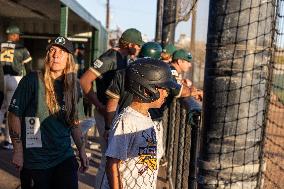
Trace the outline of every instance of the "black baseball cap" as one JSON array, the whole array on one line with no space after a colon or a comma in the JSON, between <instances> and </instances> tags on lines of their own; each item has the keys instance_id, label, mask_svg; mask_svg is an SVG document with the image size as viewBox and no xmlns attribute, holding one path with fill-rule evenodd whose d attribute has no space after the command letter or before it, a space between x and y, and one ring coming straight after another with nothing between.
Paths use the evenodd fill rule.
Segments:
<instances>
[{"instance_id":1,"label":"black baseball cap","mask_svg":"<svg viewBox=\"0 0 284 189\"><path fill-rule=\"evenodd\" d=\"M64 48L66 51L72 54L74 53L74 50L72 42L65 37L61 36L59 36L55 38L48 44L47 49L47 50L51 49L49 48L54 45L57 46Z\"/></svg>"}]
</instances>

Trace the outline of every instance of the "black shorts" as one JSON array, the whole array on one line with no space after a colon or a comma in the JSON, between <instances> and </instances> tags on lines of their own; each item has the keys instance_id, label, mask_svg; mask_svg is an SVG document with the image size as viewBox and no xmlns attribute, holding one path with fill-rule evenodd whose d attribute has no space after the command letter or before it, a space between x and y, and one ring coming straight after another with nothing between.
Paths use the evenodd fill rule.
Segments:
<instances>
[{"instance_id":1,"label":"black shorts","mask_svg":"<svg viewBox=\"0 0 284 189\"><path fill-rule=\"evenodd\" d=\"M78 189L78 176L77 172L79 167L79 165L75 157L74 156L65 160L61 163L54 167L47 169L29 169L23 168L21 172L20 171L21 187L23 189Z\"/></svg>"}]
</instances>

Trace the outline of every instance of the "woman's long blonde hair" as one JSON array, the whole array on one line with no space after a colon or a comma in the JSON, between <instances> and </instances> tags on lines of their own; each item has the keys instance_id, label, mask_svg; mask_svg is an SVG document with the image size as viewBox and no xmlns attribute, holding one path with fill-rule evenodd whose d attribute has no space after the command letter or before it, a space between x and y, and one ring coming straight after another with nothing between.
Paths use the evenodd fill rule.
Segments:
<instances>
[{"instance_id":1,"label":"woman's long blonde hair","mask_svg":"<svg viewBox=\"0 0 284 189\"><path fill-rule=\"evenodd\" d=\"M67 122L72 125L78 122L78 109L77 105L78 101L78 85L76 72L76 68L74 58L72 54L68 53L66 68L64 70L63 75L64 85L63 96L65 108L64 107L65 117ZM60 107L57 102L56 97L55 89L54 88L54 80L51 75L51 72L49 62L49 52L47 52L47 55L45 59L45 67L43 81L44 79L45 91L45 100L51 114L57 115L59 113Z\"/></svg>"}]
</instances>

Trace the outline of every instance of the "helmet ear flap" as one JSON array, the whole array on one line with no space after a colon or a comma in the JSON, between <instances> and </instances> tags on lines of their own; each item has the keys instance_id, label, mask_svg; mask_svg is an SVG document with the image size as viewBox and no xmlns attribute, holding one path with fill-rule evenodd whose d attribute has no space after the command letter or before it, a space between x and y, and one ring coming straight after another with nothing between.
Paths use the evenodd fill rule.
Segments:
<instances>
[{"instance_id":1,"label":"helmet ear flap","mask_svg":"<svg viewBox=\"0 0 284 189\"><path fill-rule=\"evenodd\" d=\"M144 94L147 98L151 99L151 103L152 102L160 98L160 93L156 88L150 87L156 91L151 90L151 91L147 89L149 88L144 88Z\"/></svg>"},{"instance_id":2,"label":"helmet ear flap","mask_svg":"<svg viewBox=\"0 0 284 189\"><path fill-rule=\"evenodd\" d=\"M128 80L126 84L126 88L129 92L133 94L139 99L143 102L148 103L152 102L158 99L159 99L160 95L159 91L154 87L151 85L147 84L147 82L144 78L140 77L135 79L134 78L130 81ZM143 86L141 83L142 80Z\"/></svg>"}]
</instances>

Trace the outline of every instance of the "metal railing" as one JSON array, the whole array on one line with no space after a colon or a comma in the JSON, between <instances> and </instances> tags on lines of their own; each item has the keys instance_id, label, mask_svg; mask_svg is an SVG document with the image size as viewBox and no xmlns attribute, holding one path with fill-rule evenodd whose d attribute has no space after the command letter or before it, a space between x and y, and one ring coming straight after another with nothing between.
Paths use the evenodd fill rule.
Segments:
<instances>
[{"instance_id":1,"label":"metal railing","mask_svg":"<svg viewBox=\"0 0 284 189\"><path fill-rule=\"evenodd\" d=\"M196 188L197 178L197 164L200 136L200 131L201 103L191 98L182 99L174 100L170 107L168 111L164 114L163 125L165 125L166 135L166 156L168 164L167 171L167 180L171 189L185 189L189 188L193 189Z\"/></svg>"}]
</instances>

